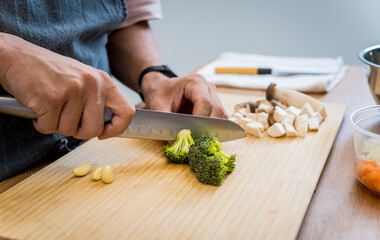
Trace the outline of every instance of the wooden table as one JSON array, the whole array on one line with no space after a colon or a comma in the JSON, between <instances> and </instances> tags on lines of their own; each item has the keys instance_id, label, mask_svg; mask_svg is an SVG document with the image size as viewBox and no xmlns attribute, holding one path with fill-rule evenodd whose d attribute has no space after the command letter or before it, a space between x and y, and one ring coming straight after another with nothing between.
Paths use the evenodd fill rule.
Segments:
<instances>
[{"instance_id":1,"label":"wooden table","mask_svg":"<svg viewBox=\"0 0 380 240\"><path fill-rule=\"evenodd\" d=\"M352 133L349 118L352 112L359 108L376 104L371 96L365 80L365 73L362 67L352 66L349 70L345 78L334 90L327 94L313 96L326 102L339 103L347 105L347 111L342 125L328 159L298 235L298 239L375 239L380 238L380 199L371 193L355 180L353 172L353 146ZM19 175L0 183L0 193L10 188L53 161L51 159ZM223 92L252 93L265 95L263 91L247 90L224 88L219 88L218 91Z\"/></svg>"}]
</instances>

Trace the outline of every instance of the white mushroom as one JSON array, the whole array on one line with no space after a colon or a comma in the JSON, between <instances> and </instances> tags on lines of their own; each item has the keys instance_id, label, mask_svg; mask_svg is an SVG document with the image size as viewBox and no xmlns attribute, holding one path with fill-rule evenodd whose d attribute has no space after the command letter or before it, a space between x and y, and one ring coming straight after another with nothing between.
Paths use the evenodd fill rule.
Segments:
<instances>
[{"instance_id":1,"label":"white mushroom","mask_svg":"<svg viewBox=\"0 0 380 240\"><path fill-rule=\"evenodd\" d=\"M263 112L267 113L271 112L274 108L272 104L272 103L267 100L262 100L257 102L258 106L256 109L257 114L258 113Z\"/></svg>"},{"instance_id":2,"label":"white mushroom","mask_svg":"<svg viewBox=\"0 0 380 240\"><path fill-rule=\"evenodd\" d=\"M282 123L285 129L286 133L286 137L297 137L298 135L297 131L295 129L289 119L284 119Z\"/></svg>"},{"instance_id":3,"label":"white mushroom","mask_svg":"<svg viewBox=\"0 0 380 240\"><path fill-rule=\"evenodd\" d=\"M257 115L257 119L256 121L261 123L264 127L264 129L268 129L269 128L268 115L267 113L261 112L263 113L258 113Z\"/></svg>"},{"instance_id":4,"label":"white mushroom","mask_svg":"<svg viewBox=\"0 0 380 240\"><path fill-rule=\"evenodd\" d=\"M301 114L296 120L294 125L297 132L299 136L304 138L306 136L308 129L308 118L306 114Z\"/></svg>"},{"instance_id":5,"label":"white mushroom","mask_svg":"<svg viewBox=\"0 0 380 240\"><path fill-rule=\"evenodd\" d=\"M312 116L313 118L317 118L319 123L320 124L323 120L323 118L319 112L314 112Z\"/></svg>"},{"instance_id":6,"label":"white mushroom","mask_svg":"<svg viewBox=\"0 0 380 240\"><path fill-rule=\"evenodd\" d=\"M268 135L272 137L279 137L283 136L286 132L284 128L281 123L277 123L273 124L271 127L270 126L267 130Z\"/></svg>"},{"instance_id":7,"label":"white mushroom","mask_svg":"<svg viewBox=\"0 0 380 240\"><path fill-rule=\"evenodd\" d=\"M236 124L237 123L240 124L242 118L244 118L244 117L241 113L237 112L236 112L232 114L230 118L236 118L237 120Z\"/></svg>"},{"instance_id":8,"label":"white mushroom","mask_svg":"<svg viewBox=\"0 0 380 240\"><path fill-rule=\"evenodd\" d=\"M296 117L298 117L300 115L301 111L302 110L293 106L289 106L286 110L286 112Z\"/></svg>"},{"instance_id":9,"label":"white mushroom","mask_svg":"<svg viewBox=\"0 0 380 240\"><path fill-rule=\"evenodd\" d=\"M261 138L265 135L264 128L262 124L258 122L251 122L246 125L246 132L251 135Z\"/></svg>"},{"instance_id":10,"label":"white mushroom","mask_svg":"<svg viewBox=\"0 0 380 240\"><path fill-rule=\"evenodd\" d=\"M267 89L266 94L266 98L269 100L273 99L286 102L288 105L292 105L295 107L300 108L307 102L309 103L314 111L318 111L325 120L327 116L326 110L323 104L318 100L312 97L295 90L288 89L284 89L276 87L276 84L270 84Z\"/></svg>"},{"instance_id":11,"label":"white mushroom","mask_svg":"<svg viewBox=\"0 0 380 240\"><path fill-rule=\"evenodd\" d=\"M307 102L302 106L301 111L300 115L301 114L307 114L307 115L309 118L312 117L312 116L314 112L312 108L308 102Z\"/></svg>"},{"instance_id":12,"label":"white mushroom","mask_svg":"<svg viewBox=\"0 0 380 240\"><path fill-rule=\"evenodd\" d=\"M247 118L243 117L245 118L242 118L239 125L245 130L248 123L252 122L252 119Z\"/></svg>"},{"instance_id":13,"label":"white mushroom","mask_svg":"<svg viewBox=\"0 0 380 240\"><path fill-rule=\"evenodd\" d=\"M246 113L245 117L254 120L252 121L257 121L257 115L259 114L253 113Z\"/></svg>"},{"instance_id":14,"label":"white mushroom","mask_svg":"<svg viewBox=\"0 0 380 240\"><path fill-rule=\"evenodd\" d=\"M310 131L318 131L319 129L319 120L316 118L309 118L308 121L308 126Z\"/></svg>"},{"instance_id":15,"label":"white mushroom","mask_svg":"<svg viewBox=\"0 0 380 240\"><path fill-rule=\"evenodd\" d=\"M242 108L237 111L242 114L244 117L247 112L247 109L246 108Z\"/></svg>"},{"instance_id":16,"label":"white mushroom","mask_svg":"<svg viewBox=\"0 0 380 240\"><path fill-rule=\"evenodd\" d=\"M275 121L280 123L281 122L285 119L288 114L285 110L277 106L275 108L274 115L274 119Z\"/></svg>"}]
</instances>

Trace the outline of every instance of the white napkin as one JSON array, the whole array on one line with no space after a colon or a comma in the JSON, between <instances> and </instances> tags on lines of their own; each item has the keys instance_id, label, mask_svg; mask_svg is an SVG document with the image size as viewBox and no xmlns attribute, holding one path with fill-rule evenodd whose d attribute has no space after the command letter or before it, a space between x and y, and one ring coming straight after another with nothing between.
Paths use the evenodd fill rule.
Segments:
<instances>
[{"instance_id":1,"label":"white napkin","mask_svg":"<svg viewBox=\"0 0 380 240\"><path fill-rule=\"evenodd\" d=\"M294 89L305 92L312 92L317 93L328 92L342 80L348 67L344 65L341 57L333 58L305 58L287 57L269 56L253 54L246 54L230 52L225 52L220 55L220 57L209 63L201 68L197 72L205 77L208 81L220 86L228 86L242 88L266 89L271 82L276 83L278 87ZM297 71L308 72L312 71L319 72L329 72L329 74L319 75L290 75L286 76L268 75L252 75L230 74L215 74L215 67L249 67L270 68L278 70Z\"/></svg>"}]
</instances>

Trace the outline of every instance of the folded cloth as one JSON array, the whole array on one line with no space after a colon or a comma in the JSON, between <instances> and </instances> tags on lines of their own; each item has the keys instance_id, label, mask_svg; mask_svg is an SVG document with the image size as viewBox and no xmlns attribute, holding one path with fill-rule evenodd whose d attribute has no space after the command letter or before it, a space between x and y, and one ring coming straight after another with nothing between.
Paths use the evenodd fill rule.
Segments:
<instances>
[{"instance_id":1,"label":"folded cloth","mask_svg":"<svg viewBox=\"0 0 380 240\"><path fill-rule=\"evenodd\" d=\"M197 72L205 77L208 81L220 86L226 86L243 88L266 89L270 83L276 83L278 87L294 89L304 92L322 93L327 92L334 88L343 78L346 72L348 67L344 65L341 57L333 58L309 58L287 57L269 56L253 54L246 54L230 52L226 52L221 54L218 58L212 61L201 68ZM295 72L322 72L327 74L312 75L308 74L292 75L253 75L231 74L215 74L215 67L240 67L263 68L271 68L280 71L282 70Z\"/></svg>"}]
</instances>

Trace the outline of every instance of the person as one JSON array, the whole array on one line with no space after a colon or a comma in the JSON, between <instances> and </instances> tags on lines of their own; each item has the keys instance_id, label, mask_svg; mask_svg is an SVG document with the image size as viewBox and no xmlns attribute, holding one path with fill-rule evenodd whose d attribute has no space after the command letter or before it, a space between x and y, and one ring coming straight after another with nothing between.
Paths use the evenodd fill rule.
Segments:
<instances>
[{"instance_id":1,"label":"person","mask_svg":"<svg viewBox=\"0 0 380 240\"><path fill-rule=\"evenodd\" d=\"M119 135L127 128L135 112L135 107L115 84L110 76L112 74L123 83L143 96L148 109L163 111L189 113L197 115L226 118L226 113L219 100L214 85L209 84L204 77L194 74L176 78L165 66L148 21L162 18L159 0L94 0L90 1L78 0L66 1L24 0L16 1L0 0L0 95L11 95L28 108L37 113L38 118L32 121L3 114L0 114L0 182L31 166L45 157L57 152L65 153L79 144L80 140L93 138L106 139ZM104 124L104 110L107 106L114 114L110 123Z\"/></svg>"}]
</instances>

